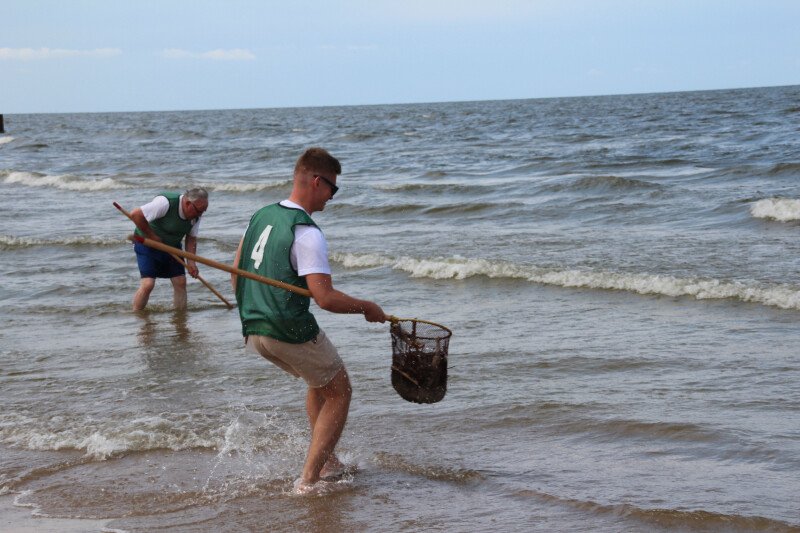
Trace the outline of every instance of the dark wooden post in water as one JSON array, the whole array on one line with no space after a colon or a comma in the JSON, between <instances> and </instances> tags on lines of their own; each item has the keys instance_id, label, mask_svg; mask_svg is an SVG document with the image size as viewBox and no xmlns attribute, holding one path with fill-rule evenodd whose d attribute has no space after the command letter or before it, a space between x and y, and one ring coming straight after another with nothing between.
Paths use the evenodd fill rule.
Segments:
<instances>
[{"instance_id":1,"label":"dark wooden post in water","mask_svg":"<svg viewBox=\"0 0 800 533\"><path fill-rule=\"evenodd\" d=\"M3 116L4 115L0 114L0 133L5 133L3 121Z\"/></svg>"}]
</instances>

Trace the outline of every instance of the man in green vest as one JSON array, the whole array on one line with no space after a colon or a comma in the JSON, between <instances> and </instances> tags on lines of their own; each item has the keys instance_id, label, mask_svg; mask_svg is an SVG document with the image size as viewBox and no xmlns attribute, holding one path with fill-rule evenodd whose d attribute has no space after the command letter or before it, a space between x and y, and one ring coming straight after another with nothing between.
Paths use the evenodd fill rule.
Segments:
<instances>
[{"instance_id":1,"label":"man in green vest","mask_svg":"<svg viewBox=\"0 0 800 533\"><path fill-rule=\"evenodd\" d=\"M186 251L196 253L198 235L201 217L208 207L208 192L202 188L192 188L182 194L167 192L158 195L150 202L132 211L131 215L137 227L136 234L180 249L185 237ZM145 308L155 284L156 278L169 278L172 283L175 309L181 310L186 308L187 303L185 270L182 264L177 261L168 253L154 249L140 243L135 243L134 247L141 276L140 286L133 298L133 310L140 310ZM187 263L190 274L196 278L199 272L195 261L188 260Z\"/></svg>"},{"instance_id":2,"label":"man in green vest","mask_svg":"<svg viewBox=\"0 0 800 533\"><path fill-rule=\"evenodd\" d=\"M238 304L243 333L248 350L258 353L285 371L304 380L307 385L306 409L311 428L311 442L301 476L295 483L296 493L311 492L319 480L340 473L344 467L333 452L346 423L351 397L351 386L343 363L335 347L318 325L309 308L311 298L234 275L232 280ZM385 322L386 317L380 306L370 301L358 299L334 289L327 254L327 240L309 215L322 210L338 189L336 182L341 170L339 161L322 148L310 148L301 155L295 165L292 192L288 199L262 208L253 215L237 251L234 265L241 269L307 289L319 307L329 312L363 314L368 322Z\"/></svg>"}]
</instances>

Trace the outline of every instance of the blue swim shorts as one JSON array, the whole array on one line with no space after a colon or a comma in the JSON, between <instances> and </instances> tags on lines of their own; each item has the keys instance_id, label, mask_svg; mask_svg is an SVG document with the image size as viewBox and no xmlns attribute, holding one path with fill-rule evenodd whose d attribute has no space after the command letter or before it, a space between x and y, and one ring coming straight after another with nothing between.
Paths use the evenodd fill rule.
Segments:
<instances>
[{"instance_id":1,"label":"blue swim shorts","mask_svg":"<svg viewBox=\"0 0 800 533\"><path fill-rule=\"evenodd\" d=\"M165 252L151 248L139 242L133 244L136 253L139 270L142 278L171 278L185 275L185 270L183 266L175 260L172 256Z\"/></svg>"}]
</instances>

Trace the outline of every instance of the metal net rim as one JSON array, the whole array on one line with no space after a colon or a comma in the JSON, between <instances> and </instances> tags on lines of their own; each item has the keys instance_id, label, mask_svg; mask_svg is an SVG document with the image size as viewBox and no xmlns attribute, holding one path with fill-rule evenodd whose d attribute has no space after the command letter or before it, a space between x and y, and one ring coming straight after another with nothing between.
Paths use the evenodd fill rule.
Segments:
<instances>
[{"instance_id":1,"label":"metal net rim","mask_svg":"<svg viewBox=\"0 0 800 533\"><path fill-rule=\"evenodd\" d=\"M449 339L452 335L452 330L440 324L431 321L414 318L401 318L391 317L390 321L392 326L399 326L401 331L405 333L407 330L404 330L401 324L404 322L413 324L418 323L429 325L440 329L442 334L435 336L430 336L414 334L414 337L421 339L440 340ZM408 331L409 335L411 330Z\"/></svg>"}]
</instances>

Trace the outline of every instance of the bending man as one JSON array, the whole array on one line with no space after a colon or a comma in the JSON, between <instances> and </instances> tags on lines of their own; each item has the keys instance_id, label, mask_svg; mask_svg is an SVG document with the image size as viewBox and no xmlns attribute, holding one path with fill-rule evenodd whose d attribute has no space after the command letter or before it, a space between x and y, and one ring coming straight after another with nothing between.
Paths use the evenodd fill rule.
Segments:
<instances>
[{"instance_id":1,"label":"bending man","mask_svg":"<svg viewBox=\"0 0 800 533\"><path fill-rule=\"evenodd\" d=\"M150 202L132 211L131 215L137 227L136 234L180 249L185 236L186 251L196 253L198 235L201 217L208 207L208 192L202 188L188 189L184 194L164 192ZM141 276L140 286L133 298L133 310L140 310L145 308L155 284L156 278L169 278L172 283L175 309L185 309L187 305L185 268L169 254L149 247L140 243L135 243L134 247ZM197 264L191 260L187 262L190 275L196 278L198 274Z\"/></svg>"},{"instance_id":2,"label":"bending man","mask_svg":"<svg viewBox=\"0 0 800 533\"><path fill-rule=\"evenodd\" d=\"M301 477L295 484L298 492L304 492L323 477L335 474L344 467L333 452L346 423L351 397L351 386L343 363L335 347L320 328L309 309L310 298L243 278L232 277L247 346L290 374L303 378L308 386L306 407L311 429L311 441ZM310 148L300 156L295 166L292 191L289 199L262 208L253 215L236 254L235 264L238 268L308 289L319 307L329 312L363 314L368 322L383 322L387 319L381 307L370 301L358 299L334 289L327 254L327 240L309 215L322 210L338 189L336 182L341 170L339 161L322 148Z\"/></svg>"}]
</instances>

